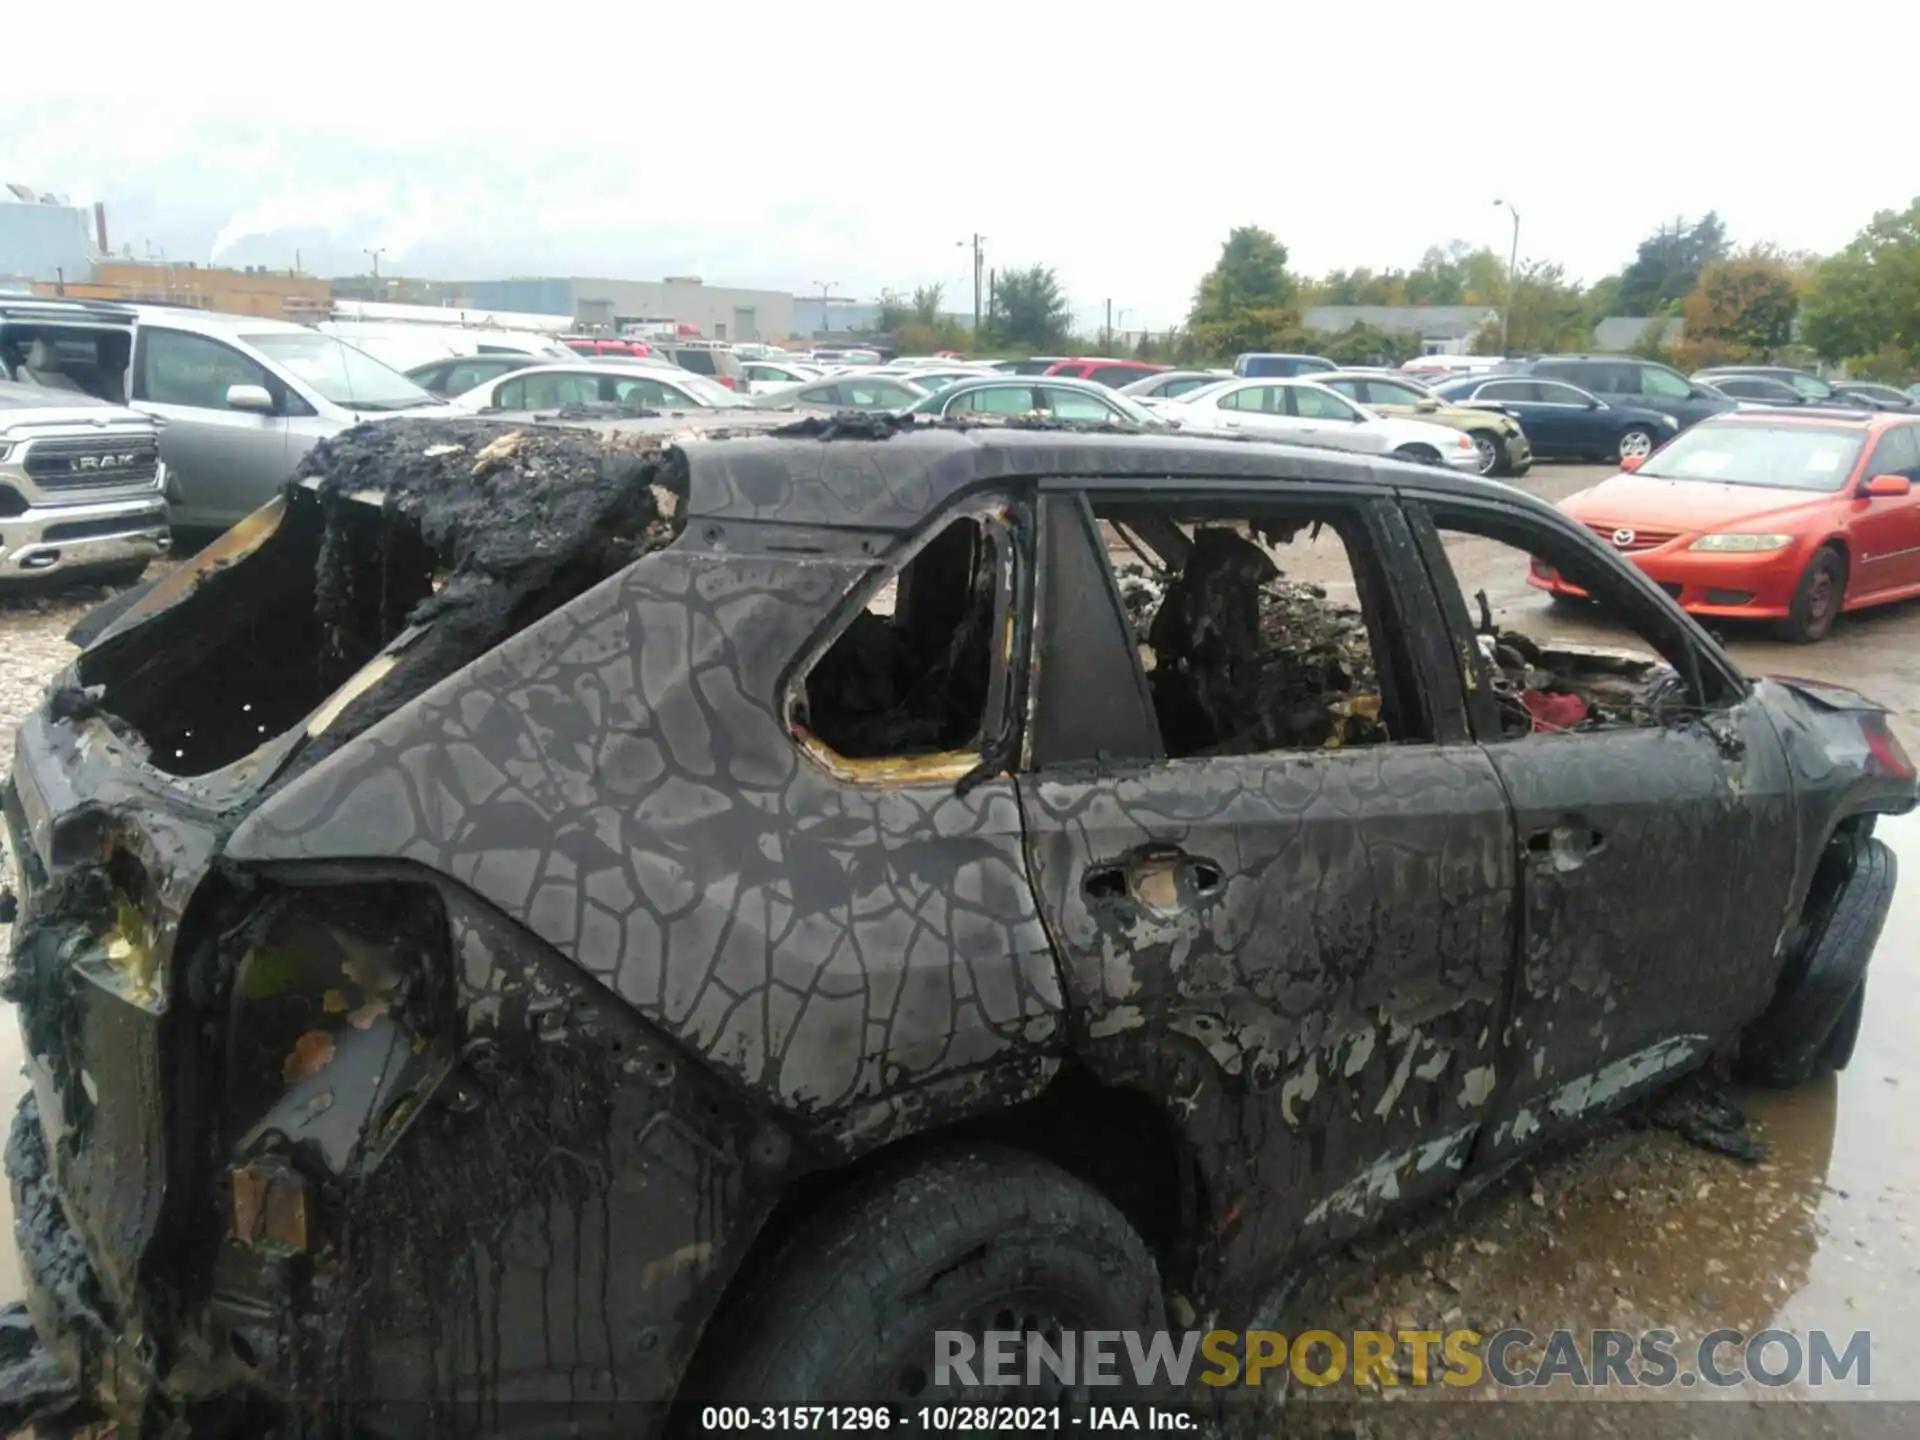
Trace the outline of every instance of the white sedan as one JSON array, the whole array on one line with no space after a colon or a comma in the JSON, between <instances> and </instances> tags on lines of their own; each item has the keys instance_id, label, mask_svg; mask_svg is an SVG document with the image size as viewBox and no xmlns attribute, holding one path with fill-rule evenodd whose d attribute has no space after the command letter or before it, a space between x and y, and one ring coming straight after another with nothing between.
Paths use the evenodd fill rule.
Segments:
<instances>
[{"instance_id":1,"label":"white sedan","mask_svg":"<svg viewBox=\"0 0 1920 1440\"><path fill-rule=\"evenodd\" d=\"M1184 430L1232 432L1386 456L1470 471L1477 469L1481 457L1465 433L1430 422L1381 415L1309 379L1231 379L1188 392L1173 400L1159 400L1153 408L1159 417L1178 421Z\"/></svg>"},{"instance_id":2,"label":"white sedan","mask_svg":"<svg viewBox=\"0 0 1920 1440\"><path fill-rule=\"evenodd\" d=\"M451 399L451 408L472 412L553 410L570 406L604 404L633 409L678 410L743 407L749 402L713 379L679 369L618 366L582 361L573 363L536 366L490 381Z\"/></svg>"},{"instance_id":3,"label":"white sedan","mask_svg":"<svg viewBox=\"0 0 1920 1440\"><path fill-rule=\"evenodd\" d=\"M820 368L809 364L768 358L742 362L742 380L746 394L759 394L787 386L801 384L820 377L824 373Z\"/></svg>"}]
</instances>

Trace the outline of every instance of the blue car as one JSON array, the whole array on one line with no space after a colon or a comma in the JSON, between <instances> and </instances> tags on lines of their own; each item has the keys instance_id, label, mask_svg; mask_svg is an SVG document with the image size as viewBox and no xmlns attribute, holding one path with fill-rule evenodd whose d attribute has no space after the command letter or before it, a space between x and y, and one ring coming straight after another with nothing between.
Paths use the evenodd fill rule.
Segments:
<instances>
[{"instance_id":1,"label":"blue car","mask_svg":"<svg viewBox=\"0 0 1920 1440\"><path fill-rule=\"evenodd\" d=\"M1332 372L1338 368L1333 361L1314 355L1266 352L1249 352L1236 356L1232 373L1239 378L1290 378L1322 372Z\"/></svg>"},{"instance_id":2,"label":"blue car","mask_svg":"<svg viewBox=\"0 0 1920 1440\"><path fill-rule=\"evenodd\" d=\"M1437 386L1434 393L1450 403L1494 404L1520 421L1535 459L1604 459L1621 462L1644 458L1684 428L1672 414L1638 406L1613 404L1568 383L1515 375L1466 377Z\"/></svg>"}]
</instances>

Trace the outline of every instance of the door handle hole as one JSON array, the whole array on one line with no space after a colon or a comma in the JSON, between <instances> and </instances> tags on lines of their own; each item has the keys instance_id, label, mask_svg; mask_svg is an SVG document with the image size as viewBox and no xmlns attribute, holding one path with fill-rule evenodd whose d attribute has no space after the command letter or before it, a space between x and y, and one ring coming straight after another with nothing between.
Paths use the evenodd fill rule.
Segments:
<instances>
[{"instance_id":1,"label":"door handle hole","mask_svg":"<svg viewBox=\"0 0 1920 1440\"><path fill-rule=\"evenodd\" d=\"M1223 882L1224 877L1220 867L1208 861L1196 861L1191 864L1190 872L1195 890L1199 893L1204 894L1217 890Z\"/></svg>"},{"instance_id":2,"label":"door handle hole","mask_svg":"<svg viewBox=\"0 0 1920 1440\"><path fill-rule=\"evenodd\" d=\"M1125 870L1119 866L1109 866L1088 870L1083 881L1083 890L1088 898L1094 900L1121 900L1127 898L1128 892Z\"/></svg>"}]
</instances>

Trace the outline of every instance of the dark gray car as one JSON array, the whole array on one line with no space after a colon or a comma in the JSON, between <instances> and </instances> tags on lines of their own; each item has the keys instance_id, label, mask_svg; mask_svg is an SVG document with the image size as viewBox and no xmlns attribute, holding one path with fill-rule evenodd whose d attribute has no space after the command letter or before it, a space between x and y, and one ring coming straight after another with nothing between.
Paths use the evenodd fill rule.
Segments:
<instances>
[{"instance_id":1,"label":"dark gray car","mask_svg":"<svg viewBox=\"0 0 1920 1440\"><path fill-rule=\"evenodd\" d=\"M1564 382L1598 397L1610 405L1636 407L1673 417L1681 431L1709 416L1732 412L1737 403L1693 382L1669 366L1631 356L1552 355L1516 362L1502 368L1502 373L1518 373Z\"/></svg>"},{"instance_id":2,"label":"dark gray car","mask_svg":"<svg viewBox=\"0 0 1920 1440\"><path fill-rule=\"evenodd\" d=\"M10 977L32 1083L6 1151L29 1303L7 1330L7 1426L63 1401L143 1434L657 1436L681 1406L887 1406L887 1418L979 1389L938 1367L942 1335L1158 1331L1172 1314L1250 1316L1316 1253L1506 1167L1724 1052L1779 1084L1846 1064L1894 874L1873 817L1914 807L1915 773L1877 704L1820 682L1750 679L1658 587L1581 525L1513 487L1326 449L1165 436L736 413L742 433L655 419L568 429L517 417L364 426L315 448L299 485L105 625L21 728L0 807L20 886ZM1572 577L1647 653L1535 644L1473 618L1449 557L1451 535L1500 540ZM1315 540L1351 558L1350 600L1282 574ZM1560 723L1540 726L1529 704L1550 688Z\"/></svg>"}]
</instances>

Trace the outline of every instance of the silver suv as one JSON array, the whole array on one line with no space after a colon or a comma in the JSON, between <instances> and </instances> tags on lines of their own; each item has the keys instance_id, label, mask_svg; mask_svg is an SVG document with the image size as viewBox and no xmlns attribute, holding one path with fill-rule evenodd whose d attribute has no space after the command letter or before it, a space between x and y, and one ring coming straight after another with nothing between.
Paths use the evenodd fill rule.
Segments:
<instances>
[{"instance_id":1,"label":"silver suv","mask_svg":"<svg viewBox=\"0 0 1920 1440\"><path fill-rule=\"evenodd\" d=\"M273 497L314 444L364 421L408 413L440 413L443 402L363 351L333 336L289 322L169 307L21 297L0 299L0 370L19 383L121 403L162 420L159 457L166 462L172 525L184 529L225 529Z\"/></svg>"},{"instance_id":2,"label":"silver suv","mask_svg":"<svg viewBox=\"0 0 1920 1440\"><path fill-rule=\"evenodd\" d=\"M169 527L156 422L143 415L80 393L62 393L0 380L0 588L55 575L114 583L130 582L169 547Z\"/></svg>"}]
</instances>

